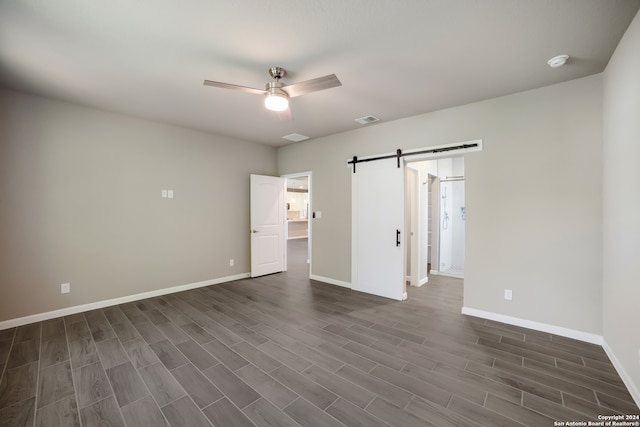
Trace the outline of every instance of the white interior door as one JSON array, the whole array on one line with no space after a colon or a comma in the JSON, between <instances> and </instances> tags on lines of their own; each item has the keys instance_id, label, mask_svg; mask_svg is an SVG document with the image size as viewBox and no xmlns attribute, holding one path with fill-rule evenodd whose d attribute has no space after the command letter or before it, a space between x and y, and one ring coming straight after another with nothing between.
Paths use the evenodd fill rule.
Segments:
<instances>
[{"instance_id":1,"label":"white interior door","mask_svg":"<svg viewBox=\"0 0 640 427\"><path fill-rule=\"evenodd\" d=\"M403 300L405 275L403 258L404 252L404 173L403 168L397 168L396 158L356 164L356 174L352 174L352 289L397 300Z\"/></svg>"},{"instance_id":2,"label":"white interior door","mask_svg":"<svg viewBox=\"0 0 640 427\"><path fill-rule=\"evenodd\" d=\"M251 261L251 277L255 277L278 272L285 271L285 228L286 224L285 199L285 190L286 182L285 178L256 175L251 174L250 179Z\"/></svg>"}]
</instances>

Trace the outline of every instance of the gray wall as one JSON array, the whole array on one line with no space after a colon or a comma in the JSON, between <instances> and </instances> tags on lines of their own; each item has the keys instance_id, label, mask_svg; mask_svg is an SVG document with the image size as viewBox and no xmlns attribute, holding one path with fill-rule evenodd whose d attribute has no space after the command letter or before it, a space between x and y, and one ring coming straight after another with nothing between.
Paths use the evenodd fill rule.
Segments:
<instances>
[{"instance_id":1,"label":"gray wall","mask_svg":"<svg viewBox=\"0 0 640 427\"><path fill-rule=\"evenodd\" d=\"M640 258L640 78L640 14L635 17L604 72L604 120L603 124L604 192L603 214L604 228L603 296L604 338L633 384L636 401L640 401L640 335L637 330L640 323L640 283L638 270Z\"/></svg>"},{"instance_id":2,"label":"gray wall","mask_svg":"<svg viewBox=\"0 0 640 427\"><path fill-rule=\"evenodd\" d=\"M354 155L362 156L482 138L485 151L465 155L466 195L466 257L464 303L466 307L597 334L602 334L601 302L602 256L602 107L602 74L561 84L387 123L381 123L353 131L283 147L278 152L278 173L285 174L300 171L313 171L313 210L322 211L322 218L313 220L313 274L344 282L350 282L351 220L350 170L345 162ZM513 301L508 302L503 299L504 288L513 289Z\"/></svg>"},{"instance_id":3,"label":"gray wall","mask_svg":"<svg viewBox=\"0 0 640 427\"><path fill-rule=\"evenodd\" d=\"M268 147L4 90L0 90L0 321L82 304L245 273L249 271L249 173L276 174L276 149ZM161 199L161 189L174 189L175 199ZM60 295L60 283L71 282L71 294ZM235 258L235 267L229 267L229 258Z\"/></svg>"}]
</instances>

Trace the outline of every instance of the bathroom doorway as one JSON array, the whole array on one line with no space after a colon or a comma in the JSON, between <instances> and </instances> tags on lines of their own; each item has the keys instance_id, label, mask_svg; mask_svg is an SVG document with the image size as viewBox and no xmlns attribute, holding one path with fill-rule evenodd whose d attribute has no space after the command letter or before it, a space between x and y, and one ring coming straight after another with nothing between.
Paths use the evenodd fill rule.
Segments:
<instances>
[{"instance_id":1,"label":"bathroom doorway","mask_svg":"<svg viewBox=\"0 0 640 427\"><path fill-rule=\"evenodd\" d=\"M291 273L295 273L301 277L309 278L311 270L311 247L312 229L310 220L311 204L311 172L303 172L303 173L283 175L286 180L286 234L287 255L286 260L287 270Z\"/></svg>"},{"instance_id":2,"label":"bathroom doorway","mask_svg":"<svg viewBox=\"0 0 640 427\"><path fill-rule=\"evenodd\" d=\"M417 257L411 250L411 256L407 256L407 271L411 271L411 265L419 269L419 277L417 281L411 280L413 286L420 286L428 282L429 275L443 275L460 278L464 278L465 253L465 224L466 218L464 157L443 158L414 162L410 163L411 169L418 171L419 179L419 187L416 191L410 192L412 198L417 200L419 216L417 229L419 237Z\"/></svg>"}]
</instances>

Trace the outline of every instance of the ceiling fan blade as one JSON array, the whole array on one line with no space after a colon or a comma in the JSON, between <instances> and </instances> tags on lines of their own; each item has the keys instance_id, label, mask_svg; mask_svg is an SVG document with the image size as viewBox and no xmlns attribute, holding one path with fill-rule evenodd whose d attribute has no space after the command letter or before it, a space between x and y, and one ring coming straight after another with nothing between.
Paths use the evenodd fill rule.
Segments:
<instances>
[{"instance_id":1,"label":"ceiling fan blade","mask_svg":"<svg viewBox=\"0 0 640 427\"><path fill-rule=\"evenodd\" d=\"M265 90L257 89L249 87L219 82L207 80L204 80L204 85L228 89L237 90L241 91L256 94L263 95L267 92Z\"/></svg>"},{"instance_id":2,"label":"ceiling fan blade","mask_svg":"<svg viewBox=\"0 0 640 427\"><path fill-rule=\"evenodd\" d=\"M283 88L291 98L309 93L318 91L338 86L341 86L341 83L335 74L325 76L285 86Z\"/></svg>"},{"instance_id":3,"label":"ceiling fan blade","mask_svg":"<svg viewBox=\"0 0 640 427\"><path fill-rule=\"evenodd\" d=\"M293 121L292 112L291 114L291 110L289 107L283 111L277 112L278 116L278 118L282 121Z\"/></svg>"}]
</instances>

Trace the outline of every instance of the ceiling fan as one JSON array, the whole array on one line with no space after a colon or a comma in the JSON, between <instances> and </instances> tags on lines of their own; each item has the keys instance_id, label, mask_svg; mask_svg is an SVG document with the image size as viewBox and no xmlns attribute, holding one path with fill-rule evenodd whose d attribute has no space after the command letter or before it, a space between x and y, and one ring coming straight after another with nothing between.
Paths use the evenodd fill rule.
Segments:
<instances>
[{"instance_id":1,"label":"ceiling fan","mask_svg":"<svg viewBox=\"0 0 640 427\"><path fill-rule=\"evenodd\" d=\"M265 90L214 81L204 80L204 85L236 90L263 95L265 96L265 107L270 110L279 112L288 111L288 99L310 93L342 85L339 79L333 74L289 85L282 83L281 79L286 75L286 71L280 67L273 67L268 70L269 74L274 80L266 84ZM290 119L290 115L286 118Z\"/></svg>"}]
</instances>

